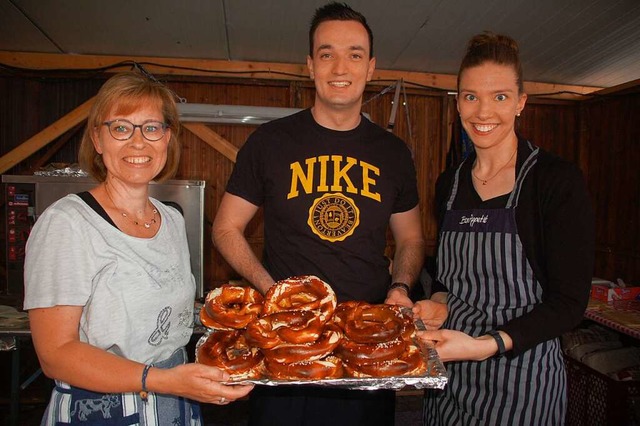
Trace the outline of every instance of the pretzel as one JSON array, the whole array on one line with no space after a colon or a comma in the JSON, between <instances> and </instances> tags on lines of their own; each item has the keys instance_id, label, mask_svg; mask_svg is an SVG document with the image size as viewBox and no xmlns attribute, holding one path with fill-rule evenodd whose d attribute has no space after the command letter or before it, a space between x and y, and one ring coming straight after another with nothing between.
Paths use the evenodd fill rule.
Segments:
<instances>
[{"instance_id":1,"label":"pretzel","mask_svg":"<svg viewBox=\"0 0 640 426\"><path fill-rule=\"evenodd\" d=\"M318 340L312 343L300 344L284 343L276 346L270 349L263 349L264 356L271 361L282 363L292 363L304 361L312 361L320 359L330 354L338 345L342 338L342 333L339 328L334 324L327 324Z\"/></svg>"},{"instance_id":2,"label":"pretzel","mask_svg":"<svg viewBox=\"0 0 640 426\"><path fill-rule=\"evenodd\" d=\"M396 312L401 322L401 330L400 332L403 339L409 342L413 342L413 337L415 336L416 328L413 317L408 313L401 307L397 305L387 305Z\"/></svg>"},{"instance_id":3,"label":"pretzel","mask_svg":"<svg viewBox=\"0 0 640 426\"><path fill-rule=\"evenodd\" d=\"M334 314L333 319L335 324L337 324L344 332L345 325L349 315L352 314L353 310L357 307L364 304L369 305L365 302L352 300L339 303L336 308Z\"/></svg>"},{"instance_id":4,"label":"pretzel","mask_svg":"<svg viewBox=\"0 0 640 426\"><path fill-rule=\"evenodd\" d=\"M408 345L401 337L387 342L372 344L354 342L347 338L343 338L335 350L335 354L350 364L372 364L390 360L397 358L402 355Z\"/></svg>"},{"instance_id":5,"label":"pretzel","mask_svg":"<svg viewBox=\"0 0 640 426\"><path fill-rule=\"evenodd\" d=\"M217 367L229 373L232 380L249 379L256 379L262 377L262 364L263 356L257 348L253 348L248 345L245 339L243 331L237 330L218 330L211 333L204 342L199 347L196 354L197 362Z\"/></svg>"},{"instance_id":6,"label":"pretzel","mask_svg":"<svg viewBox=\"0 0 640 426\"><path fill-rule=\"evenodd\" d=\"M329 321L333 315L336 305L336 296L330 285L313 275L305 275L281 280L275 283L265 294L263 315L269 315L277 312L303 310L308 310L317 312L323 322Z\"/></svg>"},{"instance_id":7,"label":"pretzel","mask_svg":"<svg viewBox=\"0 0 640 426\"><path fill-rule=\"evenodd\" d=\"M311 343L315 342L320 336L323 330L324 325L319 315L311 311L292 311L288 312L277 312L252 321L247 325L246 336L248 342L252 345L264 349L270 349L278 345L285 343L294 343L298 344Z\"/></svg>"},{"instance_id":8,"label":"pretzel","mask_svg":"<svg viewBox=\"0 0 640 426\"><path fill-rule=\"evenodd\" d=\"M225 284L213 290L207 295L203 309L200 312L200 318L202 323L205 327L217 329L242 329L259 315L262 310L263 297L258 291L250 287Z\"/></svg>"},{"instance_id":9,"label":"pretzel","mask_svg":"<svg viewBox=\"0 0 640 426\"><path fill-rule=\"evenodd\" d=\"M426 364L419 350L415 345L412 344L407 346L407 350L398 358L373 364L349 363L345 363L344 368L348 376L361 378L366 377L387 377L396 376L419 375L423 374L426 370Z\"/></svg>"},{"instance_id":10,"label":"pretzel","mask_svg":"<svg viewBox=\"0 0 640 426\"><path fill-rule=\"evenodd\" d=\"M313 361L305 361L294 363L280 363L269 359L265 359L265 364L267 372L270 378L281 380L310 380L333 379L343 377L343 363L338 357L330 355L325 358Z\"/></svg>"},{"instance_id":11,"label":"pretzel","mask_svg":"<svg viewBox=\"0 0 640 426\"><path fill-rule=\"evenodd\" d=\"M383 343L398 338L402 328L402 321L398 311L397 311L390 305L371 305L362 303L347 312L344 324L344 334L351 340L357 343Z\"/></svg>"}]
</instances>

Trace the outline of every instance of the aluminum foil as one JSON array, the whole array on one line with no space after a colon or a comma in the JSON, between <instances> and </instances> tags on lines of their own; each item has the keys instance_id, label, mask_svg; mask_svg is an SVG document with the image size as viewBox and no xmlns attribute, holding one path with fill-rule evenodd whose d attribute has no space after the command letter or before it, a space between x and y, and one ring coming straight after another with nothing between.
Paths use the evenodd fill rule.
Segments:
<instances>
[{"instance_id":1,"label":"aluminum foil","mask_svg":"<svg viewBox=\"0 0 640 426\"><path fill-rule=\"evenodd\" d=\"M56 176L79 177L84 177L88 176L88 173L81 169L78 164L50 163L50 164L34 172L34 175L39 176Z\"/></svg>"},{"instance_id":2,"label":"aluminum foil","mask_svg":"<svg viewBox=\"0 0 640 426\"><path fill-rule=\"evenodd\" d=\"M256 384L272 386L285 385L305 385L346 388L350 389L367 390L387 389L398 390L408 387L419 389L444 389L448 379L446 371L432 343L422 341L414 336L414 342L419 348L427 367L425 373L419 376L403 376L372 378L356 378L348 377L337 379L309 380L276 380L268 378L236 381L231 382L227 384ZM196 344L196 362L198 362L197 357L198 349L206 340L212 331L208 329ZM417 319L415 327L419 330L425 330L424 326L421 321Z\"/></svg>"}]
</instances>

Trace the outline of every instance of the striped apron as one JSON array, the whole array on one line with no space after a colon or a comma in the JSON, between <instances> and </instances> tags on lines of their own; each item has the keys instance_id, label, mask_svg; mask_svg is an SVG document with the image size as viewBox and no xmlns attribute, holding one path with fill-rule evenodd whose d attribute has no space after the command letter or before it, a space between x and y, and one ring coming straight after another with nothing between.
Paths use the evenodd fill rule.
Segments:
<instances>
[{"instance_id":1,"label":"striped apron","mask_svg":"<svg viewBox=\"0 0 640 426\"><path fill-rule=\"evenodd\" d=\"M462 331L473 337L480 336L532 310L542 300L542 288L527 259L517 231L515 213L523 181L536 162L538 151L537 147L528 157L517 176L514 188L504 209L486 209L454 210L452 206L458 190L461 165L456 172L441 231L438 253L438 279L448 287L448 317L442 328ZM541 343L516 357L493 357L481 362L471 361L448 362L446 366L449 378L446 388L442 391L426 391L423 418L425 425L548 425L552 426L564 424L566 405L566 379L559 338Z\"/></svg>"},{"instance_id":2,"label":"striped apron","mask_svg":"<svg viewBox=\"0 0 640 426\"><path fill-rule=\"evenodd\" d=\"M93 392L56 381L56 385L52 393L51 399L40 425L113 425L122 426L126 425L157 426L166 425L197 426L201 425L200 409L198 403L177 396L160 394L149 392L148 402L143 402L137 392L107 394ZM185 348L178 348L168 360L152 364L156 368L169 368L185 363L187 359Z\"/></svg>"}]
</instances>

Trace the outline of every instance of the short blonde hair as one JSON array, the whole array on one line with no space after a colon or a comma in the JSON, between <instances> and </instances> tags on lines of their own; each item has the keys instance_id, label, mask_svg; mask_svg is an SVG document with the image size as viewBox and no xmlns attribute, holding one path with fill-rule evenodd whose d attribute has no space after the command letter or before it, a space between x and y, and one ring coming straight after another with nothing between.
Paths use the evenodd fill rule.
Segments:
<instances>
[{"instance_id":1,"label":"short blonde hair","mask_svg":"<svg viewBox=\"0 0 640 426\"><path fill-rule=\"evenodd\" d=\"M104 83L97 95L90 111L79 151L79 158L80 166L96 180L102 182L106 179L107 171L101 155L96 151L92 138L92 132L104 122L108 113L116 106L116 112L126 114L134 111L144 104L151 103L156 103L161 106L163 120L171 131L171 136L168 144L166 165L154 179L160 183L174 176L178 168L181 148L178 137L180 129L179 116L172 91L162 84L151 80L142 74L135 72L124 72L115 75Z\"/></svg>"}]
</instances>

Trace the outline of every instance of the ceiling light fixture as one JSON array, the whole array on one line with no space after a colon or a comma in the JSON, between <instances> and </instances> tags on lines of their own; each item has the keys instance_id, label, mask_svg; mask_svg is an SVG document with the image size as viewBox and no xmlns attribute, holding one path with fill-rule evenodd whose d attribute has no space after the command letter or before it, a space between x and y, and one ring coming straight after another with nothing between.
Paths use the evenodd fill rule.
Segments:
<instances>
[{"instance_id":1,"label":"ceiling light fixture","mask_svg":"<svg viewBox=\"0 0 640 426\"><path fill-rule=\"evenodd\" d=\"M196 122L209 123L232 124L259 125L272 120L288 116L301 111L299 108L287 108L275 107L253 106L222 105L187 103L178 103L177 106L181 122Z\"/></svg>"}]
</instances>

